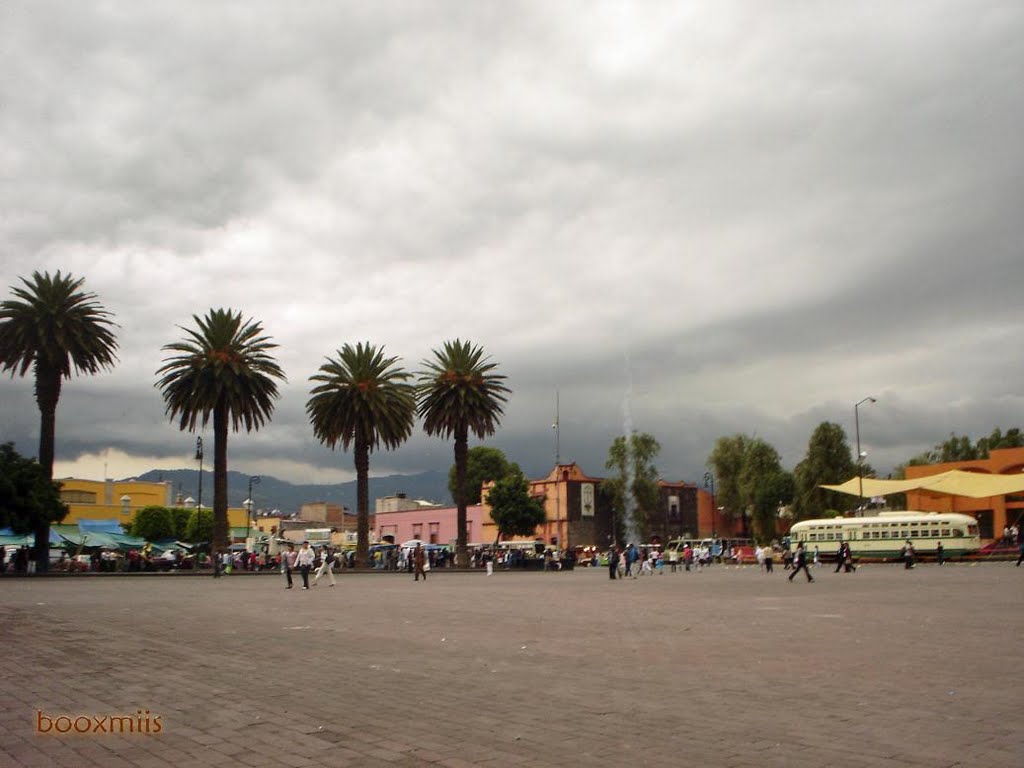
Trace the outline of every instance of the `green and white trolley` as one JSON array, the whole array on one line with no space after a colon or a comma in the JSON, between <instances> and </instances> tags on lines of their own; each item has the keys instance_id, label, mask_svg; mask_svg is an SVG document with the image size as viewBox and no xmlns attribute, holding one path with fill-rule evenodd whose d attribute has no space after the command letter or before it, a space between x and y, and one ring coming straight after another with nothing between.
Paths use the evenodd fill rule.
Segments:
<instances>
[{"instance_id":1,"label":"green and white trolley","mask_svg":"<svg viewBox=\"0 0 1024 768\"><path fill-rule=\"evenodd\" d=\"M917 555L934 556L941 541L945 557L958 558L980 551L981 546L978 523L973 517L965 514L903 511L899 512L881 512L877 516L804 520L794 524L789 533L793 547L800 541L809 552L817 546L824 557L832 557L842 541L848 542L853 557L887 559L899 558L904 544L910 539Z\"/></svg>"}]
</instances>

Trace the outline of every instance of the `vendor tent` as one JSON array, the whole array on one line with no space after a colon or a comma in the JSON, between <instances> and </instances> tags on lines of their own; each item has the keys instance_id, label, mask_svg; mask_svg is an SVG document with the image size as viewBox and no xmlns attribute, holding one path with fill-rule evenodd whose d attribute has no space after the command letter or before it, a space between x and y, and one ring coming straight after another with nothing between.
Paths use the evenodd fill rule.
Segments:
<instances>
[{"instance_id":1,"label":"vendor tent","mask_svg":"<svg viewBox=\"0 0 1024 768\"><path fill-rule=\"evenodd\" d=\"M820 485L825 489L857 496L872 497L917 490L976 498L986 498L1024 491L1024 473L1017 475L997 475L959 470L951 470L943 473L905 480L881 480L855 477L839 485Z\"/></svg>"}]
</instances>

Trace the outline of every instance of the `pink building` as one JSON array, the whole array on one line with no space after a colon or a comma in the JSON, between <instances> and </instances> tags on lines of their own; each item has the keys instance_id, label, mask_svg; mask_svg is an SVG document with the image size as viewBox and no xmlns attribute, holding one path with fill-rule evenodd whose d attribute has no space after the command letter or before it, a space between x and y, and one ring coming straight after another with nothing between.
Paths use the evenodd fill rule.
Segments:
<instances>
[{"instance_id":1,"label":"pink building","mask_svg":"<svg viewBox=\"0 0 1024 768\"><path fill-rule=\"evenodd\" d=\"M420 539L428 543L447 545L454 544L457 538L457 507L434 507L386 512L377 512L375 529L380 540L390 540L397 544L412 539ZM467 542L472 543L485 543L494 541L494 525L488 513L482 505L467 506Z\"/></svg>"}]
</instances>

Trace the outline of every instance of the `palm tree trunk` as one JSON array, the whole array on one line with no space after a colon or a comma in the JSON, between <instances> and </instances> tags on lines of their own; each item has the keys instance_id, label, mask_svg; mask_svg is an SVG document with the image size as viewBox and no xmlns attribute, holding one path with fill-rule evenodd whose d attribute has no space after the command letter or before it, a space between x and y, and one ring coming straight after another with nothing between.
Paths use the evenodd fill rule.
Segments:
<instances>
[{"instance_id":1,"label":"palm tree trunk","mask_svg":"<svg viewBox=\"0 0 1024 768\"><path fill-rule=\"evenodd\" d=\"M35 394L41 417L39 452L39 463L43 470L45 478L52 481L55 452L55 415L61 389L61 376L59 372L51 370L37 362L35 369ZM34 527L34 545L37 573L47 573L49 565L49 540L50 528L48 519L41 518L36 520Z\"/></svg>"},{"instance_id":2,"label":"palm tree trunk","mask_svg":"<svg viewBox=\"0 0 1024 768\"><path fill-rule=\"evenodd\" d=\"M369 541L368 492L369 448L368 444L357 436L354 448L355 465L357 476L357 539L356 564L358 568L369 567L368 550Z\"/></svg>"},{"instance_id":3,"label":"palm tree trunk","mask_svg":"<svg viewBox=\"0 0 1024 768\"><path fill-rule=\"evenodd\" d=\"M467 533L467 510L465 489L468 455L468 430L465 426L456 431L454 447L456 476L457 534L456 557L456 565L461 568L468 568Z\"/></svg>"},{"instance_id":4,"label":"palm tree trunk","mask_svg":"<svg viewBox=\"0 0 1024 768\"><path fill-rule=\"evenodd\" d=\"M229 543L228 516L227 465L228 414L226 405L218 404L214 411L214 500L213 505L214 523L212 549L212 554L227 550Z\"/></svg>"}]
</instances>

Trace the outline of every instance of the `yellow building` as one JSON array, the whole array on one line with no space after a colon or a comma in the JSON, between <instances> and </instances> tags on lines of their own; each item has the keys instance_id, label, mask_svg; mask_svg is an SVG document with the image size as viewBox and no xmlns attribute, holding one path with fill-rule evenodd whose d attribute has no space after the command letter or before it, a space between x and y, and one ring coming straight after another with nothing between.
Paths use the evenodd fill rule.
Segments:
<instances>
[{"instance_id":1,"label":"yellow building","mask_svg":"<svg viewBox=\"0 0 1024 768\"><path fill-rule=\"evenodd\" d=\"M171 483L167 481L111 480L98 481L75 478L59 478L61 499L69 507L69 513L61 523L73 525L80 520L106 520L115 519L122 523L130 524L138 511L148 506L184 506L173 499ZM230 528L245 529L247 522L247 511L243 508L228 508L228 523Z\"/></svg>"}]
</instances>

